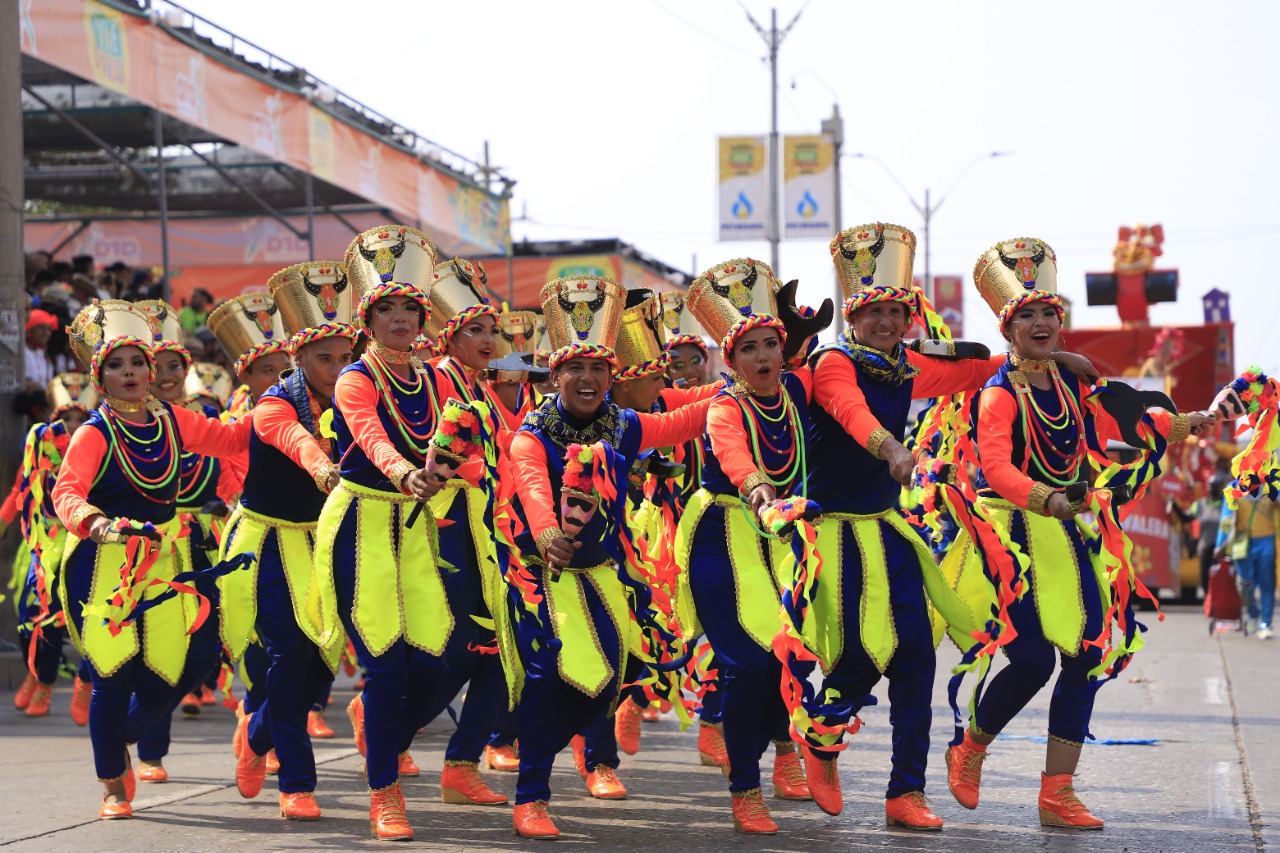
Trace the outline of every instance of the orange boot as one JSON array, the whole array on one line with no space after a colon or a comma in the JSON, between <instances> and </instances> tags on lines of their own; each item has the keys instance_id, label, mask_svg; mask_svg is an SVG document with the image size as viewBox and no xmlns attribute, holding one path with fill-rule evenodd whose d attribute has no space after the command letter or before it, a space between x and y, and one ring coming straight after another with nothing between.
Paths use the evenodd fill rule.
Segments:
<instances>
[{"instance_id":1,"label":"orange boot","mask_svg":"<svg viewBox=\"0 0 1280 853\"><path fill-rule=\"evenodd\" d=\"M574 764L577 771L584 780L588 777L585 760L585 738L581 735L574 735L570 743Z\"/></svg>"},{"instance_id":2,"label":"orange boot","mask_svg":"<svg viewBox=\"0 0 1280 853\"><path fill-rule=\"evenodd\" d=\"M613 769L605 765L600 765L588 772L585 779L588 790L592 797L599 799L625 799L627 795L625 787L618 778Z\"/></svg>"},{"instance_id":3,"label":"orange boot","mask_svg":"<svg viewBox=\"0 0 1280 853\"><path fill-rule=\"evenodd\" d=\"M167 771L159 760L153 762L140 759L139 766L136 772L137 778L141 781L156 783L163 783L168 781L168 775Z\"/></svg>"},{"instance_id":4,"label":"orange boot","mask_svg":"<svg viewBox=\"0 0 1280 853\"><path fill-rule=\"evenodd\" d=\"M408 841L413 839L414 833L406 817L404 801L399 782L383 788L370 790L370 823L372 835L379 840Z\"/></svg>"},{"instance_id":5,"label":"orange boot","mask_svg":"<svg viewBox=\"0 0 1280 853\"><path fill-rule=\"evenodd\" d=\"M90 681L83 680L76 676L70 706L70 714L74 722L79 726L83 727L88 725L90 704L92 693L92 685Z\"/></svg>"},{"instance_id":6,"label":"orange boot","mask_svg":"<svg viewBox=\"0 0 1280 853\"><path fill-rule=\"evenodd\" d=\"M190 719L198 717L201 711L202 705L200 693L198 689L196 691L185 696L181 702L180 706L181 712L184 718Z\"/></svg>"},{"instance_id":7,"label":"orange boot","mask_svg":"<svg viewBox=\"0 0 1280 853\"><path fill-rule=\"evenodd\" d=\"M749 791L738 793L731 793L734 827L736 831L751 834L777 834L778 828L776 824L771 818L768 807L764 801L760 787Z\"/></svg>"},{"instance_id":8,"label":"orange boot","mask_svg":"<svg viewBox=\"0 0 1280 853\"><path fill-rule=\"evenodd\" d=\"M723 767L727 760L727 752L721 725L702 722L699 727L698 748L701 766L714 766Z\"/></svg>"},{"instance_id":9,"label":"orange boot","mask_svg":"<svg viewBox=\"0 0 1280 853\"><path fill-rule=\"evenodd\" d=\"M131 756L126 746L125 755L125 763L126 765L122 780L124 788L124 799L130 802L136 798L137 778L132 767Z\"/></svg>"},{"instance_id":10,"label":"orange boot","mask_svg":"<svg viewBox=\"0 0 1280 853\"><path fill-rule=\"evenodd\" d=\"M478 765L472 762L460 761L446 761L441 774L441 797L443 802L459 804L495 805L507 804L508 800L506 796L493 791L486 785L478 771Z\"/></svg>"},{"instance_id":11,"label":"orange boot","mask_svg":"<svg viewBox=\"0 0 1280 853\"><path fill-rule=\"evenodd\" d=\"M219 703L214 690L206 685L202 685L199 691L201 706L213 706Z\"/></svg>"},{"instance_id":12,"label":"orange boot","mask_svg":"<svg viewBox=\"0 0 1280 853\"><path fill-rule=\"evenodd\" d=\"M126 793L124 783L124 776L109 780L103 780L106 787L100 811L100 818L106 820L126 819L134 817L130 798ZM132 771L127 769L126 774L131 775ZM110 796L112 802L107 802Z\"/></svg>"},{"instance_id":13,"label":"orange boot","mask_svg":"<svg viewBox=\"0 0 1280 853\"><path fill-rule=\"evenodd\" d=\"M486 745L483 757L484 763L491 769L504 772L517 772L519 768L519 759L514 745L507 745L496 747Z\"/></svg>"},{"instance_id":14,"label":"orange boot","mask_svg":"<svg viewBox=\"0 0 1280 853\"><path fill-rule=\"evenodd\" d=\"M421 775L421 770L414 760L409 752L406 751L398 754L398 766L397 775L400 777L416 777Z\"/></svg>"},{"instance_id":15,"label":"orange boot","mask_svg":"<svg viewBox=\"0 0 1280 853\"><path fill-rule=\"evenodd\" d=\"M315 800L314 792L302 792L288 793L280 792L279 797L280 815L290 820L310 821L319 820L323 814Z\"/></svg>"},{"instance_id":16,"label":"orange boot","mask_svg":"<svg viewBox=\"0 0 1280 853\"><path fill-rule=\"evenodd\" d=\"M236 770L237 789L243 798L254 798L259 794L264 784L266 773L266 757L255 754L249 744L247 729L253 714L248 714L237 729L238 756Z\"/></svg>"},{"instance_id":17,"label":"orange boot","mask_svg":"<svg viewBox=\"0 0 1280 853\"><path fill-rule=\"evenodd\" d=\"M979 802L982 765L987 755L986 745L979 743L972 738L970 732L966 730L961 744L948 748L945 754L949 787L958 803L971 810L976 808Z\"/></svg>"},{"instance_id":18,"label":"orange boot","mask_svg":"<svg viewBox=\"0 0 1280 853\"><path fill-rule=\"evenodd\" d=\"M360 755L365 757L367 750L364 725L364 712L361 692L357 694L347 707L347 714L353 726L355 745Z\"/></svg>"},{"instance_id":19,"label":"orange boot","mask_svg":"<svg viewBox=\"0 0 1280 853\"><path fill-rule=\"evenodd\" d=\"M1064 774L1049 776L1042 773L1041 788L1038 801L1041 825L1074 828L1084 830L1101 830L1104 826L1104 821L1093 816L1075 794L1071 774Z\"/></svg>"},{"instance_id":20,"label":"orange boot","mask_svg":"<svg viewBox=\"0 0 1280 853\"><path fill-rule=\"evenodd\" d=\"M547 801L536 801L529 803L515 805L514 813L514 831L516 835L528 838L557 838L561 833L549 816L547 811L548 805Z\"/></svg>"},{"instance_id":21,"label":"orange boot","mask_svg":"<svg viewBox=\"0 0 1280 853\"><path fill-rule=\"evenodd\" d=\"M313 738L326 739L335 737L335 732L324 720L323 712L313 710L308 713L307 730L308 735Z\"/></svg>"},{"instance_id":22,"label":"orange boot","mask_svg":"<svg viewBox=\"0 0 1280 853\"><path fill-rule=\"evenodd\" d=\"M14 707L18 710L25 711L28 707L30 703L32 695L38 683L35 675L28 672L22 684L16 693L14 699Z\"/></svg>"},{"instance_id":23,"label":"orange boot","mask_svg":"<svg viewBox=\"0 0 1280 853\"><path fill-rule=\"evenodd\" d=\"M651 703L642 709L642 718L643 722L658 722L660 719L660 710L656 704Z\"/></svg>"},{"instance_id":24,"label":"orange boot","mask_svg":"<svg viewBox=\"0 0 1280 853\"><path fill-rule=\"evenodd\" d=\"M39 717L48 715L51 702L51 685L46 685L38 682L36 687L32 693L28 704L25 710L25 715L29 717Z\"/></svg>"},{"instance_id":25,"label":"orange boot","mask_svg":"<svg viewBox=\"0 0 1280 853\"><path fill-rule=\"evenodd\" d=\"M238 759L240 755L241 733L241 728L247 725L246 721L247 717L243 712L243 702L241 702L237 714L237 721L235 729L233 733L232 747L234 756Z\"/></svg>"},{"instance_id":26,"label":"orange boot","mask_svg":"<svg viewBox=\"0 0 1280 853\"><path fill-rule=\"evenodd\" d=\"M638 752L641 732L641 726L643 713L641 708L628 697L618 706L615 717L615 735L618 746L625 754L634 755Z\"/></svg>"},{"instance_id":27,"label":"orange boot","mask_svg":"<svg viewBox=\"0 0 1280 853\"><path fill-rule=\"evenodd\" d=\"M886 800L886 826L901 826L912 830L939 831L943 826L943 821L931 811L922 791L913 791L900 796Z\"/></svg>"},{"instance_id":28,"label":"orange boot","mask_svg":"<svg viewBox=\"0 0 1280 853\"><path fill-rule=\"evenodd\" d=\"M264 762L265 770L268 775L274 775L278 774L280 767L280 762L273 747L264 757Z\"/></svg>"},{"instance_id":29,"label":"orange boot","mask_svg":"<svg viewBox=\"0 0 1280 853\"><path fill-rule=\"evenodd\" d=\"M793 749L788 752L777 752L775 756L772 780L773 796L780 799L793 800L809 800L813 799L805 777L805 771L798 754Z\"/></svg>"},{"instance_id":30,"label":"orange boot","mask_svg":"<svg viewBox=\"0 0 1280 853\"><path fill-rule=\"evenodd\" d=\"M530 803L517 803L515 816L516 834L522 838L557 838L559 830L547 813L547 800L540 799Z\"/></svg>"},{"instance_id":31,"label":"orange boot","mask_svg":"<svg viewBox=\"0 0 1280 853\"><path fill-rule=\"evenodd\" d=\"M843 803L836 756L832 754L829 758L821 757L804 744L806 779L812 797L821 810L830 815L837 815L842 811Z\"/></svg>"}]
</instances>

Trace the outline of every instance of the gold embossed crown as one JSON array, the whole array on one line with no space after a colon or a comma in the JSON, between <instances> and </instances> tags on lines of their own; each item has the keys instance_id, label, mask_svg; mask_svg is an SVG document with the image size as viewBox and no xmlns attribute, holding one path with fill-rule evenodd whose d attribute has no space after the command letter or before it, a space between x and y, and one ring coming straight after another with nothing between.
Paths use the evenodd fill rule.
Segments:
<instances>
[{"instance_id":1,"label":"gold embossed crown","mask_svg":"<svg viewBox=\"0 0 1280 853\"><path fill-rule=\"evenodd\" d=\"M228 371L220 365L207 362L196 362L189 368L184 384L184 395L189 402L201 397L207 398L216 404L220 411L224 409L235 387L234 380Z\"/></svg>"},{"instance_id":2,"label":"gold embossed crown","mask_svg":"<svg viewBox=\"0 0 1280 853\"><path fill-rule=\"evenodd\" d=\"M603 358L616 364L614 349L621 315L625 302L625 291L618 283L606 277L588 276L569 276L555 279L542 287L540 297L552 351L549 364L553 370L563 360L576 357Z\"/></svg>"},{"instance_id":3,"label":"gold embossed crown","mask_svg":"<svg viewBox=\"0 0 1280 853\"><path fill-rule=\"evenodd\" d=\"M549 355L551 348L546 319L540 310L534 310L536 329L533 350L536 354Z\"/></svg>"},{"instance_id":4,"label":"gold embossed crown","mask_svg":"<svg viewBox=\"0 0 1280 853\"><path fill-rule=\"evenodd\" d=\"M776 292L780 285L771 268L763 262L750 259L734 259L716 265L702 274L690 285L686 301L688 308L711 337L721 342L722 349L731 349L731 341L726 342L726 337L740 322L752 316L776 316L777 310Z\"/></svg>"},{"instance_id":5,"label":"gold embossed crown","mask_svg":"<svg viewBox=\"0 0 1280 853\"><path fill-rule=\"evenodd\" d=\"M1062 303L1057 294L1056 269L1056 256L1051 247L1038 238L1015 238L1000 242L983 253L976 262L973 274L975 284L981 296L998 318L1002 331L1014 311L1031 302L1047 302L1056 306L1061 313Z\"/></svg>"},{"instance_id":6,"label":"gold embossed crown","mask_svg":"<svg viewBox=\"0 0 1280 853\"><path fill-rule=\"evenodd\" d=\"M68 335L73 352L80 363L91 372L92 377L97 380L93 366L94 355L115 338L126 337L142 342L149 357L152 352L152 345L157 333L157 326L151 318L133 303L122 300L95 301L80 311L69 326Z\"/></svg>"},{"instance_id":7,"label":"gold embossed crown","mask_svg":"<svg viewBox=\"0 0 1280 853\"><path fill-rule=\"evenodd\" d=\"M295 336L307 329L320 329L353 325L355 292L341 263L321 260L295 264L272 275L268 282L268 290L279 312L286 333Z\"/></svg>"},{"instance_id":8,"label":"gold embossed crown","mask_svg":"<svg viewBox=\"0 0 1280 853\"><path fill-rule=\"evenodd\" d=\"M660 295L663 310L662 314L663 322L666 331L664 347L668 350L681 345L689 344L699 347L705 354L707 347L703 335L703 329L687 306L685 294L678 291L664 291Z\"/></svg>"},{"instance_id":9,"label":"gold embossed crown","mask_svg":"<svg viewBox=\"0 0 1280 853\"><path fill-rule=\"evenodd\" d=\"M431 315L427 322L426 335L438 340L437 346L442 352L455 331L478 316L489 315L497 319L499 311L490 304L487 291L487 279L482 265L456 257L435 266L430 289Z\"/></svg>"},{"instance_id":10,"label":"gold embossed crown","mask_svg":"<svg viewBox=\"0 0 1280 853\"><path fill-rule=\"evenodd\" d=\"M364 231L354 239L345 252L343 264L358 301L355 317L357 324L366 324L368 310L373 303L386 296L399 295L411 296L422 305L425 313L430 313L429 297L439 253L432 241L422 232L406 226L387 225Z\"/></svg>"},{"instance_id":11,"label":"gold embossed crown","mask_svg":"<svg viewBox=\"0 0 1280 853\"><path fill-rule=\"evenodd\" d=\"M514 353L534 353L539 327L540 315L533 311L503 311L498 319L498 335L494 358L503 358ZM526 371L511 371L506 370L497 372L497 382L518 383L526 381L528 376Z\"/></svg>"},{"instance_id":12,"label":"gold embossed crown","mask_svg":"<svg viewBox=\"0 0 1280 853\"><path fill-rule=\"evenodd\" d=\"M913 286L913 268L916 240L914 232L900 226L876 222L845 229L833 238L829 247L845 299L843 311L847 320L862 306L874 303L891 301L906 304L911 315L921 312L920 292Z\"/></svg>"},{"instance_id":13,"label":"gold embossed crown","mask_svg":"<svg viewBox=\"0 0 1280 853\"><path fill-rule=\"evenodd\" d=\"M47 385L46 394L52 420L60 419L68 409L78 409L87 414L100 404L100 395L93 386L90 376L79 372L68 372L56 375Z\"/></svg>"},{"instance_id":14,"label":"gold embossed crown","mask_svg":"<svg viewBox=\"0 0 1280 853\"><path fill-rule=\"evenodd\" d=\"M275 352L288 351L290 341L278 308L269 292L252 292L231 298L210 313L206 324L229 355L237 356L234 367L236 374L241 374L259 358Z\"/></svg>"},{"instance_id":15,"label":"gold embossed crown","mask_svg":"<svg viewBox=\"0 0 1280 853\"><path fill-rule=\"evenodd\" d=\"M665 372L671 358L665 349L665 327L663 321L663 303L660 296L647 289L634 289L627 292L627 306L623 311L615 347L618 362L614 376L615 380L639 379Z\"/></svg>"},{"instance_id":16,"label":"gold embossed crown","mask_svg":"<svg viewBox=\"0 0 1280 853\"><path fill-rule=\"evenodd\" d=\"M152 343L153 351L157 354L165 351L177 353L185 367L189 368L192 360L190 353L183 343L183 331L178 318L178 311L165 301L156 299L138 301L134 304L151 319L154 335Z\"/></svg>"}]
</instances>

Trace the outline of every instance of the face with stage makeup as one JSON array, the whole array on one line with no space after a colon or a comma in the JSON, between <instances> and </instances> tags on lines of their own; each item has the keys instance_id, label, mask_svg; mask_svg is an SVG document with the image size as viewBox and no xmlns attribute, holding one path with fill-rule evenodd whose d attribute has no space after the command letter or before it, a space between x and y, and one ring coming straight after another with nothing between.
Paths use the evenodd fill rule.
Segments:
<instances>
[{"instance_id":1,"label":"face with stage makeup","mask_svg":"<svg viewBox=\"0 0 1280 853\"><path fill-rule=\"evenodd\" d=\"M725 358L729 366L755 393L769 395L776 393L782 363L783 341L777 329L761 326L752 329L738 336L731 351Z\"/></svg>"},{"instance_id":2,"label":"face with stage makeup","mask_svg":"<svg viewBox=\"0 0 1280 853\"><path fill-rule=\"evenodd\" d=\"M498 329L496 318L490 315L480 315L465 323L450 336L447 346L447 353L472 370L485 370L497 349Z\"/></svg>"},{"instance_id":3,"label":"face with stage makeup","mask_svg":"<svg viewBox=\"0 0 1280 853\"><path fill-rule=\"evenodd\" d=\"M110 352L103 361L100 367L100 381L106 395L127 403L140 403L144 401L150 389L150 363L143 350L135 346L122 346Z\"/></svg>"},{"instance_id":4,"label":"face with stage makeup","mask_svg":"<svg viewBox=\"0 0 1280 853\"><path fill-rule=\"evenodd\" d=\"M698 386L706 384L708 377L708 366L706 352L693 344L681 344L671 348L671 362L666 373L673 382L683 379L689 387Z\"/></svg>"},{"instance_id":5,"label":"face with stage makeup","mask_svg":"<svg viewBox=\"0 0 1280 853\"><path fill-rule=\"evenodd\" d=\"M414 347L414 341L425 325L425 312L418 301L408 296L396 295L381 298L369 308L366 320L372 338L381 345L389 349L401 352L410 352Z\"/></svg>"},{"instance_id":6,"label":"face with stage makeup","mask_svg":"<svg viewBox=\"0 0 1280 853\"><path fill-rule=\"evenodd\" d=\"M156 369L155 378L151 390L153 395L158 399L165 402L176 403L184 398L184 386L189 366L179 353L171 351L162 351L156 354Z\"/></svg>"},{"instance_id":7,"label":"face with stage makeup","mask_svg":"<svg viewBox=\"0 0 1280 853\"><path fill-rule=\"evenodd\" d=\"M1061 315L1054 305L1044 302L1029 302L1011 315L1005 325L1004 336L1010 342L1012 351L1020 357L1035 360L1048 359L1057 348L1061 327Z\"/></svg>"}]
</instances>

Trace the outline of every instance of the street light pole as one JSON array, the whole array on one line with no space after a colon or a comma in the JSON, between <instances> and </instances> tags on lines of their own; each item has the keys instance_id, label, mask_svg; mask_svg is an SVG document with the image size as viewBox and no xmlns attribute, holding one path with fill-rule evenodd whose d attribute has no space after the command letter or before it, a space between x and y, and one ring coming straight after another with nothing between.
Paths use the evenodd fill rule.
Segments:
<instances>
[{"instance_id":1,"label":"street light pole","mask_svg":"<svg viewBox=\"0 0 1280 853\"><path fill-rule=\"evenodd\" d=\"M839 109L838 103L834 103L831 118L822 121L820 130L831 138L833 146L834 195L833 199L834 205L833 216L835 229L838 234L843 227L842 206L841 165L844 125ZM843 311L838 309L843 303L843 292L840 282L838 272L833 272L835 300L837 307L834 328L837 335L842 331L844 322Z\"/></svg>"}]
</instances>

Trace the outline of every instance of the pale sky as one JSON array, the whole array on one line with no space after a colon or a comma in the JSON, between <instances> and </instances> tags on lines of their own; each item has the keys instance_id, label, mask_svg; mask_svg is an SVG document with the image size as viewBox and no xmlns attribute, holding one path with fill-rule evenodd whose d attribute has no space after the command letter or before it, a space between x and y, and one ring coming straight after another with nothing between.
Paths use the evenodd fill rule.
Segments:
<instances>
[{"instance_id":1,"label":"pale sky","mask_svg":"<svg viewBox=\"0 0 1280 853\"><path fill-rule=\"evenodd\" d=\"M1267 2L933 2L868 3L779 0L779 25L804 10L779 52L780 132L816 132L836 100L845 118L846 151L878 156L922 202L926 185L938 199L976 156L997 150L1014 155L978 163L948 196L933 221L933 273L961 275L966 281L966 336L1001 348L993 317L972 289L971 271L978 254L1000 239L1039 236L1057 251L1060 290L1075 302L1076 326L1118 326L1114 308L1085 309L1084 272L1109 270L1118 226L1161 223L1166 231L1162 266L1181 270L1180 302L1152 308L1152 323L1202 323L1201 295L1215 286L1231 292L1238 367L1258 361L1268 373L1280 373L1279 292L1273 269L1280 241L1280 173L1273 154L1280 118L1279 4ZM404 2L378 5L324 0L185 0L186 7L283 57L428 138L477 160L487 139L494 159L516 181L514 239L576 239L617 236L676 267L699 271L731 257L769 258L767 243L717 243L716 136L768 133L769 81L764 45L736 0L595 2ZM844 225L880 220L922 231L919 217L903 190L872 159L843 159ZM825 240L783 242L779 275L802 280L801 300L815 303L835 289ZM767 26L770 6L760 0L743 2Z\"/></svg>"}]
</instances>

